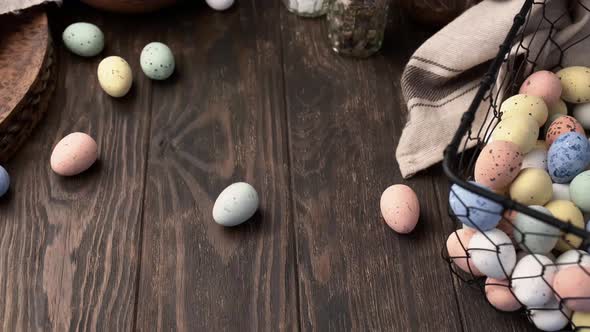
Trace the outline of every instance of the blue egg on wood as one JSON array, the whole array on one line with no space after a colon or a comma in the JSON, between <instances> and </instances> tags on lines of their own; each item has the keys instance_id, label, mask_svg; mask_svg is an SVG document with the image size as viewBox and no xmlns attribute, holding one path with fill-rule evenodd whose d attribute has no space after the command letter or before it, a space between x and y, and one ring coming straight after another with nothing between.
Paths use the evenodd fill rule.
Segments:
<instances>
[{"instance_id":1,"label":"blue egg on wood","mask_svg":"<svg viewBox=\"0 0 590 332\"><path fill-rule=\"evenodd\" d=\"M153 42L146 45L142 51L140 57L140 64L143 71L148 77L154 80L164 80L171 76L174 71L175 65L174 55L168 46L159 42Z\"/></svg>"},{"instance_id":2,"label":"blue egg on wood","mask_svg":"<svg viewBox=\"0 0 590 332\"><path fill-rule=\"evenodd\" d=\"M0 167L0 197L4 196L8 190L10 186L10 178L8 172L1 165Z\"/></svg>"},{"instance_id":3,"label":"blue egg on wood","mask_svg":"<svg viewBox=\"0 0 590 332\"><path fill-rule=\"evenodd\" d=\"M484 231L490 230L496 227L502 218L503 208L500 204L469 191L455 184L451 188L449 196L449 204L451 209L460 222L468 226ZM476 185L489 191L489 189L479 184L471 182Z\"/></svg>"},{"instance_id":4,"label":"blue egg on wood","mask_svg":"<svg viewBox=\"0 0 590 332\"><path fill-rule=\"evenodd\" d=\"M554 183L567 183L574 179L579 174L584 171L590 162L590 143L586 137L576 132L569 132L558 137L551 146L548 152L548 171Z\"/></svg>"}]
</instances>

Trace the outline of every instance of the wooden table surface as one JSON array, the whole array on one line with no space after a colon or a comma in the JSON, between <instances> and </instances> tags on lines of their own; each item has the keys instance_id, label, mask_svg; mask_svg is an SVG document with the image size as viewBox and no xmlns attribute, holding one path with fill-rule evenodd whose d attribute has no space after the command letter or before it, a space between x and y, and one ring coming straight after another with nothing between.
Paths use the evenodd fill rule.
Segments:
<instances>
[{"instance_id":1,"label":"wooden table surface","mask_svg":"<svg viewBox=\"0 0 590 332\"><path fill-rule=\"evenodd\" d=\"M302 19L288 13L279 1L242 0L229 12L216 13L202 5L188 5L145 16L125 16L100 12L72 2L51 11L50 20L60 62L57 89L45 120L7 167L13 179L11 193L0 201L0 331L132 330L155 331L520 331L532 329L523 316L497 313L486 304L480 293L452 277L440 251L453 227L446 214L447 182L439 166L406 181L402 180L393 154L407 115L398 83L406 60L433 31L408 21L395 5L383 51L366 61L336 56L327 46L324 20ZM101 160L86 173L69 179L56 176L49 168L50 149L64 136L74 131L84 131L97 139ZM252 183L261 197L260 211L249 223L229 229L216 225L210 216L214 200L222 189L236 180ZM379 209L380 194L388 185L403 182L415 188L423 211L418 228L410 235L397 235L382 222ZM86 59L71 54L60 45L62 28L75 21L90 21L103 28L107 45L101 56ZM119 55L128 60L135 75L131 93L121 100L108 97L97 84L96 69L102 56ZM150 81L140 70L139 55L144 45L155 40L168 44L175 53L177 72L166 82Z\"/></svg>"}]
</instances>

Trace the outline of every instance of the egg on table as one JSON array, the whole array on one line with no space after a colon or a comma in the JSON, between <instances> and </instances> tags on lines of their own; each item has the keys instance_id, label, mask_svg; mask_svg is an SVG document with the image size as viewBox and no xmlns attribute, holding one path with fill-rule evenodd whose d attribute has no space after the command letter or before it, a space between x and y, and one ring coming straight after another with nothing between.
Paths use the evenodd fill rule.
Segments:
<instances>
[{"instance_id":1,"label":"egg on table","mask_svg":"<svg viewBox=\"0 0 590 332\"><path fill-rule=\"evenodd\" d=\"M499 204L491 200L463 188L456 184L453 184L449 194L449 205L454 214L460 222L466 225L482 231L490 230L496 227L502 217L503 207ZM472 183L489 191L489 189L480 184Z\"/></svg>"},{"instance_id":2,"label":"egg on table","mask_svg":"<svg viewBox=\"0 0 590 332\"><path fill-rule=\"evenodd\" d=\"M509 141L519 146L521 152L526 154L534 148L539 134L539 127L537 121L530 116L519 113L516 113L509 117L501 120L494 130L491 136L492 141Z\"/></svg>"},{"instance_id":3,"label":"egg on table","mask_svg":"<svg viewBox=\"0 0 590 332\"><path fill-rule=\"evenodd\" d=\"M446 246L449 259L451 259L454 264L462 270L475 276L484 276L475 266L469 256L468 252L466 251L472 238L476 231L468 228L462 228L464 229L459 229L450 234L446 242Z\"/></svg>"},{"instance_id":4,"label":"egg on table","mask_svg":"<svg viewBox=\"0 0 590 332\"><path fill-rule=\"evenodd\" d=\"M72 52L80 56L89 57L99 54L104 49L104 36L101 30L94 24L83 22L70 24L63 32L62 37L65 46Z\"/></svg>"},{"instance_id":5,"label":"egg on table","mask_svg":"<svg viewBox=\"0 0 590 332\"><path fill-rule=\"evenodd\" d=\"M405 185L399 184L388 187L383 193L380 202L381 213L388 226L398 233L405 234L409 233L416 227L420 214L420 208L417 196L411 188Z\"/></svg>"},{"instance_id":6,"label":"egg on table","mask_svg":"<svg viewBox=\"0 0 590 332\"><path fill-rule=\"evenodd\" d=\"M559 302L555 297L553 299L541 307L531 308L528 313L529 318L531 321L539 330L551 332L556 331L562 331L570 322L570 317L572 316L572 312L567 308L560 306Z\"/></svg>"},{"instance_id":7,"label":"egg on table","mask_svg":"<svg viewBox=\"0 0 590 332\"><path fill-rule=\"evenodd\" d=\"M551 286L557 269L549 258L543 255L537 254L529 254L522 258L515 266L511 276L512 291L516 297L520 302L528 307L538 307L543 305L550 301L554 296Z\"/></svg>"},{"instance_id":8,"label":"egg on table","mask_svg":"<svg viewBox=\"0 0 590 332\"><path fill-rule=\"evenodd\" d=\"M555 73L561 82L562 90L561 98L568 102L576 104L590 102L590 69L582 66L574 66L570 67L567 67Z\"/></svg>"},{"instance_id":9,"label":"egg on table","mask_svg":"<svg viewBox=\"0 0 590 332\"><path fill-rule=\"evenodd\" d=\"M573 117L569 116L561 116L553 121L547 130L546 137L545 141L548 146L552 145L555 140L562 135L568 133L572 132L576 132L582 135L586 135L584 129L580 123Z\"/></svg>"},{"instance_id":10,"label":"egg on table","mask_svg":"<svg viewBox=\"0 0 590 332\"><path fill-rule=\"evenodd\" d=\"M512 183L509 190L510 196L515 201L525 205L543 205L550 201L553 195L551 178L545 170L537 168L528 168L521 171L514 181Z\"/></svg>"},{"instance_id":11,"label":"egg on table","mask_svg":"<svg viewBox=\"0 0 590 332\"><path fill-rule=\"evenodd\" d=\"M584 129L590 129L590 103L586 103L584 104L578 104L574 107L573 114L574 118L581 124Z\"/></svg>"},{"instance_id":12,"label":"egg on table","mask_svg":"<svg viewBox=\"0 0 590 332\"><path fill-rule=\"evenodd\" d=\"M98 155L98 147L94 139L90 136L84 133L78 132L74 132L61 139L54 148L50 160L50 165L52 169L56 174L64 176L72 176L83 172L92 166L97 159Z\"/></svg>"},{"instance_id":13,"label":"egg on table","mask_svg":"<svg viewBox=\"0 0 590 332\"><path fill-rule=\"evenodd\" d=\"M128 63L123 58L116 56L110 56L100 61L97 72L99 83L103 90L109 95L113 97L121 97L127 94L131 87L133 79L132 71Z\"/></svg>"},{"instance_id":14,"label":"egg on table","mask_svg":"<svg viewBox=\"0 0 590 332\"><path fill-rule=\"evenodd\" d=\"M160 42L151 42L144 47L140 56L140 64L143 72L150 78L156 80L163 80L169 78L174 71L175 65L174 55L168 46Z\"/></svg>"},{"instance_id":15,"label":"egg on table","mask_svg":"<svg viewBox=\"0 0 590 332\"><path fill-rule=\"evenodd\" d=\"M4 196L7 193L10 186L10 177L8 173L4 167L0 166L0 197Z\"/></svg>"},{"instance_id":16,"label":"egg on table","mask_svg":"<svg viewBox=\"0 0 590 332\"><path fill-rule=\"evenodd\" d=\"M573 311L590 312L590 267L581 265L575 265L560 269L555 275L553 282L553 287L556 294L562 299L565 306Z\"/></svg>"},{"instance_id":17,"label":"egg on table","mask_svg":"<svg viewBox=\"0 0 590 332\"><path fill-rule=\"evenodd\" d=\"M530 75L523 83L519 91L520 94L525 94L540 97L544 100L547 105L551 105L558 102L562 93L562 85L557 75L549 71L544 70L538 71Z\"/></svg>"},{"instance_id":18,"label":"egg on table","mask_svg":"<svg viewBox=\"0 0 590 332\"><path fill-rule=\"evenodd\" d=\"M569 184L552 183L554 184L552 185L553 191L553 195L552 200L564 200L571 201L570 191L569 186Z\"/></svg>"},{"instance_id":19,"label":"egg on table","mask_svg":"<svg viewBox=\"0 0 590 332\"><path fill-rule=\"evenodd\" d=\"M505 279L511 274L516 262L516 252L513 244L508 235L497 229L493 229L485 232L476 232L471 239L469 245L468 250L474 265L479 271L488 277L499 279Z\"/></svg>"},{"instance_id":20,"label":"egg on table","mask_svg":"<svg viewBox=\"0 0 590 332\"><path fill-rule=\"evenodd\" d=\"M569 188L569 192L571 199L583 212L590 213L590 171L584 171L575 177L570 184Z\"/></svg>"},{"instance_id":21,"label":"egg on table","mask_svg":"<svg viewBox=\"0 0 590 332\"><path fill-rule=\"evenodd\" d=\"M548 169L552 180L556 183L566 183L571 181L579 174L585 170L590 163L590 142L581 134L571 132L560 136L551 146L548 152Z\"/></svg>"},{"instance_id":22,"label":"egg on table","mask_svg":"<svg viewBox=\"0 0 590 332\"><path fill-rule=\"evenodd\" d=\"M559 239L561 233L560 229L550 225L540 220L534 218L524 213L518 213L513 222L514 230L514 239L520 247L530 253L534 253L545 254L550 252L555 246ZM551 212L543 206L531 206L530 208L547 215L551 216Z\"/></svg>"},{"instance_id":23,"label":"egg on table","mask_svg":"<svg viewBox=\"0 0 590 332\"><path fill-rule=\"evenodd\" d=\"M501 105L500 109L502 113L501 117L503 120L510 117L515 114L523 114L532 117L537 123L540 128L547 121L549 112L547 106L542 98L537 96L522 94L517 94L505 100Z\"/></svg>"},{"instance_id":24,"label":"egg on table","mask_svg":"<svg viewBox=\"0 0 590 332\"><path fill-rule=\"evenodd\" d=\"M239 225L251 218L258 209L259 205L259 197L257 192L253 186L244 182L238 182L232 184L224 189L219 195L216 200L213 207L212 214L214 220L217 224L228 227Z\"/></svg>"},{"instance_id":25,"label":"egg on table","mask_svg":"<svg viewBox=\"0 0 590 332\"><path fill-rule=\"evenodd\" d=\"M487 278L485 284L485 294L488 301L492 306L499 310L503 311L510 312L518 310L522 307L521 305L512 293L510 289L510 285L508 279L501 279Z\"/></svg>"},{"instance_id":26,"label":"egg on table","mask_svg":"<svg viewBox=\"0 0 590 332\"><path fill-rule=\"evenodd\" d=\"M493 190L500 190L506 188L514 179L518 174L522 165L523 159L523 154L519 151L519 147L515 143L504 141L493 141L485 146L480 153L477 159L475 166L474 174L476 182L485 186Z\"/></svg>"},{"instance_id":27,"label":"egg on table","mask_svg":"<svg viewBox=\"0 0 590 332\"><path fill-rule=\"evenodd\" d=\"M545 206L552 214L556 218L567 223L570 223L579 228L584 229L585 224L583 214L571 201L558 200L556 201L552 201ZM571 233L562 235L555 247L555 249L560 252L564 252L570 249L578 248L583 243L583 239Z\"/></svg>"}]
</instances>

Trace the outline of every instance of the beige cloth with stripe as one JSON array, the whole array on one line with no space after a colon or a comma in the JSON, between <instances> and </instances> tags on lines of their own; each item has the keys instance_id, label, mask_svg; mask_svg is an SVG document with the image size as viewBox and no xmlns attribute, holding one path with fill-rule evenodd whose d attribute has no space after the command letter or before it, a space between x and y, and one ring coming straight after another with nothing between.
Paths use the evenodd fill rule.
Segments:
<instances>
[{"instance_id":1,"label":"beige cloth with stripe","mask_svg":"<svg viewBox=\"0 0 590 332\"><path fill-rule=\"evenodd\" d=\"M396 151L396 157L403 177L407 178L441 161L444 151L457 129L462 115L468 108L473 99L482 78L513 23L514 17L524 4L524 0L485 0L470 9L426 41L411 57L404 71L401 81L402 91L408 107L408 118ZM564 65L590 65L590 0L546 0L545 5L535 4L528 23L523 44L529 49L529 59L538 57L537 63L540 68L555 65L560 59L556 44L545 42L550 32L554 41L562 48L568 48L564 58ZM478 128L485 120L485 109L488 105L482 105L477 114L473 128ZM499 80L507 73L504 68L500 73ZM524 49L520 48L518 53L524 53ZM550 22L554 22L552 30Z\"/></svg>"},{"instance_id":2,"label":"beige cloth with stripe","mask_svg":"<svg viewBox=\"0 0 590 332\"><path fill-rule=\"evenodd\" d=\"M14 12L34 6L45 3L54 2L61 3L61 0L0 0L0 14L6 14L4 13Z\"/></svg>"}]
</instances>

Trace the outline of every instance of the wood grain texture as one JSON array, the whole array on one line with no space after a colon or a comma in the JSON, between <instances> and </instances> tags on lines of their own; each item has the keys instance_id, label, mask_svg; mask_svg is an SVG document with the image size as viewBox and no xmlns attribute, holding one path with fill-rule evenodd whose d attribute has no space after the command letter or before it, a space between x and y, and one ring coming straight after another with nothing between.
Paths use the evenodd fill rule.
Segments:
<instances>
[{"instance_id":1,"label":"wood grain texture","mask_svg":"<svg viewBox=\"0 0 590 332\"><path fill-rule=\"evenodd\" d=\"M73 330L106 331L129 330L133 328L136 297L136 281L139 263L139 227L147 148L149 113L149 86L136 81L133 94L116 101L100 90L95 73L100 57L89 59L79 58L60 47L59 55L64 61L59 68L57 88L46 119L18 154L6 166L12 176L11 193L0 201L0 331L66 331ZM84 131L96 138L99 148L99 162L84 174L73 178L62 178L52 173L48 164L52 148L63 136L74 131ZM54 31L61 31L64 25L80 20L93 22L102 26L107 36L118 35L116 39L109 38L109 48L128 58L136 56L131 51L138 47L133 37L133 19L110 18L107 23L98 15L84 7L72 6L56 12ZM132 61L132 67L137 71L139 66Z\"/></svg>"},{"instance_id":2,"label":"wood grain texture","mask_svg":"<svg viewBox=\"0 0 590 332\"><path fill-rule=\"evenodd\" d=\"M169 82L150 82L153 88L153 112L144 220L143 245L137 326L140 331L288 331L297 329L297 314L294 247L289 191L287 136L282 91L282 70L280 62L279 1L264 3L253 0L242 0L229 12L217 13L207 9L188 7L168 16L160 14L153 27L154 35L139 37L144 43L156 38L168 44L175 53L177 70ZM228 184L245 180L258 190L261 204L259 213L248 223L232 228L224 228L214 223L211 214L215 198ZM185 30L179 35L173 26Z\"/></svg>"},{"instance_id":3,"label":"wood grain texture","mask_svg":"<svg viewBox=\"0 0 590 332\"><path fill-rule=\"evenodd\" d=\"M300 319L303 330L326 331L454 331L462 330L451 277L440 257L440 249L445 239L431 176L426 174L408 182L416 191L421 200L422 216L418 227L413 234L405 236L396 235L382 220L379 210L379 197L386 186L403 181L394 160L394 147L404 123L402 111L405 107L400 96L398 83L402 68L411 50L398 51L393 44L408 44L408 37L418 44L421 34L407 34L399 27L401 16L394 15L394 34L386 41L383 53L367 60L357 60L337 56L325 45L326 30L321 21L307 22L282 11L281 16L284 45L287 112L289 119L295 228L297 240L297 256L300 285Z\"/></svg>"}]
</instances>

